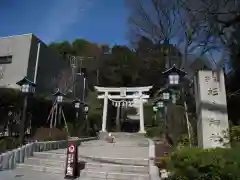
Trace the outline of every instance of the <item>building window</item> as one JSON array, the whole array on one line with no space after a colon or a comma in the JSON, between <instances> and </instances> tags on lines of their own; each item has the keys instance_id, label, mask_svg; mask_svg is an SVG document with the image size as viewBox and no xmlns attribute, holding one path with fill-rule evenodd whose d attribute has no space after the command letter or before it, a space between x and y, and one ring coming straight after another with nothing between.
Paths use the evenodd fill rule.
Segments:
<instances>
[{"instance_id":1,"label":"building window","mask_svg":"<svg viewBox=\"0 0 240 180\"><path fill-rule=\"evenodd\" d=\"M0 64L7 64L12 63L12 56L0 56Z\"/></svg>"}]
</instances>

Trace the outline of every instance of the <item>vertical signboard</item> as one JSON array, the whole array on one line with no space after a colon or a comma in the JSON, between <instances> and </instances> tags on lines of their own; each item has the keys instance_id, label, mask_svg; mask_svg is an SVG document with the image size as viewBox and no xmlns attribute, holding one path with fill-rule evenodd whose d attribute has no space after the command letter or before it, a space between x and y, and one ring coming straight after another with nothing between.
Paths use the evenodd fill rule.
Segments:
<instances>
[{"instance_id":1,"label":"vertical signboard","mask_svg":"<svg viewBox=\"0 0 240 180\"><path fill-rule=\"evenodd\" d=\"M120 89L120 96L122 97L126 97L127 93L127 92L126 88L122 87Z\"/></svg>"},{"instance_id":2,"label":"vertical signboard","mask_svg":"<svg viewBox=\"0 0 240 180\"><path fill-rule=\"evenodd\" d=\"M76 143L72 142L69 142L67 150L66 164L65 171L65 179L74 179L78 177L79 176L78 167L78 151Z\"/></svg>"},{"instance_id":3,"label":"vertical signboard","mask_svg":"<svg viewBox=\"0 0 240 180\"><path fill-rule=\"evenodd\" d=\"M198 143L199 147L206 148L224 147L228 140L225 135L229 128L228 121L226 97L225 85L223 72L215 72L206 70L198 71L197 77L195 79L195 83L196 107L198 119L197 127L198 135Z\"/></svg>"}]
</instances>

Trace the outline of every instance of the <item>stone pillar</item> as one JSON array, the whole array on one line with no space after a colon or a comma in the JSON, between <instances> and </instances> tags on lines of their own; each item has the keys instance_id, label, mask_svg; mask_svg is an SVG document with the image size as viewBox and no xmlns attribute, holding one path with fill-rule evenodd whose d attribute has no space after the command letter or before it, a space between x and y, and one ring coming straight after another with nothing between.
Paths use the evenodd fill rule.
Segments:
<instances>
[{"instance_id":1,"label":"stone pillar","mask_svg":"<svg viewBox=\"0 0 240 180\"><path fill-rule=\"evenodd\" d=\"M105 92L104 101L103 111L102 122L102 130L100 131L105 132L106 132L106 128L107 118L108 102L108 92Z\"/></svg>"},{"instance_id":2,"label":"stone pillar","mask_svg":"<svg viewBox=\"0 0 240 180\"><path fill-rule=\"evenodd\" d=\"M225 147L225 144L228 143L228 139L224 137L224 131L227 132L229 127L228 122L227 107L225 86L224 75L222 71L216 72L205 70L201 70L203 71L199 71L195 80L196 107L198 118L197 128L198 134L198 146L202 148L206 148Z\"/></svg>"},{"instance_id":3,"label":"stone pillar","mask_svg":"<svg viewBox=\"0 0 240 180\"><path fill-rule=\"evenodd\" d=\"M140 96L139 103L139 112L140 122L140 126L139 133L146 133L144 126L144 114L143 101L141 97Z\"/></svg>"}]
</instances>

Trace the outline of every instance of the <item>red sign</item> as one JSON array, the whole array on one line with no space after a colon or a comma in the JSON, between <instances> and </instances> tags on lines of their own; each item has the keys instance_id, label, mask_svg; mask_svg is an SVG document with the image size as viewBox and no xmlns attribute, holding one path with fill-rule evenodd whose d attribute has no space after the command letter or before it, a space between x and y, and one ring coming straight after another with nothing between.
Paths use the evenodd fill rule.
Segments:
<instances>
[{"instance_id":1,"label":"red sign","mask_svg":"<svg viewBox=\"0 0 240 180\"><path fill-rule=\"evenodd\" d=\"M68 148L68 150L70 153L74 153L75 149L74 145L70 145Z\"/></svg>"},{"instance_id":2,"label":"red sign","mask_svg":"<svg viewBox=\"0 0 240 180\"><path fill-rule=\"evenodd\" d=\"M78 152L77 145L73 142L69 142L67 150L66 162L65 173L65 179L73 179L79 176L78 163Z\"/></svg>"}]
</instances>

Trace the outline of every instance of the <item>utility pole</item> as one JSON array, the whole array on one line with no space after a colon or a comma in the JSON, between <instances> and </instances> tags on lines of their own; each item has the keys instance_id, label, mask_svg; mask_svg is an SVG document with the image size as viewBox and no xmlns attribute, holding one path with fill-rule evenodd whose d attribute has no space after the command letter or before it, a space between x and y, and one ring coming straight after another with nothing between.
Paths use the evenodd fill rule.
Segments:
<instances>
[{"instance_id":1,"label":"utility pole","mask_svg":"<svg viewBox=\"0 0 240 180\"><path fill-rule=\"evenodd\" d=\"M82 96L81 100L84 101L85 97L86 83L86 77L82 71L83 63L84 60L89 59L93 59L93 57L76 56L69 56L70 63L72 70L72 81L73 79L72 87L73 99L77 98L76 97L76 75L81 75L83 78L83 85ZM77 72L78 69L80 69L80 72Z\"/></svg>"},{"instance_id":2,"label":"utility pole","mask_svg":"<svg viewBox=\"0 0 240 180\"><path fill-rule=\"evenodd\" d=\"M73 99L75 99L75 88L76 74L76 70L78 66L78 62L76 56L69 56L70 63L72 71L72 87Z\"/></svg>"}]
</instances>

